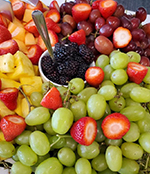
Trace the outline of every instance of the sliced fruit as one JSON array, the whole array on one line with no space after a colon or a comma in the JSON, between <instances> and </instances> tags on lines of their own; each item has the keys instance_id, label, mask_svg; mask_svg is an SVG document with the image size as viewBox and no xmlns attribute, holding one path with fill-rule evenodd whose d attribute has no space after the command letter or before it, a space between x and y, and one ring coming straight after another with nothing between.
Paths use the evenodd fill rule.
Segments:
<instances>
[{"instance_id":1,"label":"sliced fruit","mask_svg":"<svg viewBox=\"0 0 150 174\"><path fill-rule=\"evenodd\" d=\"M36 44L36 40L33 34L28 32L26 32L25 37L25 45L29 46L32 45Z\"/></svg>"},{"instance_id":2,"label":"sliced fruit","mask_svg":"<svg viewBox=\"0 0 150 174\"><path fill-rule=\"evenodd\" d=\"M41 1L38 1L37 5L35 6L32 5L28 3L26 3L26 9L37 10L43 11L43 5Z\"/></svg>"},{"instance_id":3,"label":"sliced fruit","mask_svg":"<svg viewBox=\"0 0 150 174\"><path fill-rule=\"evenodd\" d=\"M47 12L46 17L48 17L52 19L55 23L58 23L60 20L60 12L59 14L58 10L54 9L52 9Z\"/></svg>"},{"instance_id":4,"label":"sliced fruit","mask_svg":"<svg viewBox=\"0 0 150 174\"><path fill-rule=\"evenodd\" d=\"M25 41L25 32L26 32L24 28L20 27L16 27L15 29L11 34L13 39L17 39L23 42Z\"/></svg>"},{"instance_id":5,"label":"sliced fruit","mask_svg":"<svg viewBox=\"0 0 150 174\"><path fill-rule=\"evenodd\" d=\"M18 82L8 78L9 77L1 77L2 84L1 89L9 88L10 87L14 87L19 88L20 85L22 85Z\"/></svg>"},{"instance_id":6,"label":"sliced fruit","mask_svg":"<svg viewBox=\"0 0 150 174\"><path fill-rule=\"evenodd\" d=\"M15 16L16 16L17 19L22 20L24 15L25 9L25 5L22 1L18 1L18 2L12 4L12 8Z\"/></svg>"},{"instance_id":7,"label":"sliced fruit","mask_svg":"<svg viewBox=\"0 0 150 174\"><path fill-rule=\"evenodd\" d=\"M0 25L0 32L1 30L0 35L0 43L1 43L12 38L11 34L7 28L2 25Z\"/></svg>"},{"instance_id":8,"label":"sliced fruit","mask_svg":"<svg viewBox=\"0 0 150 174\"><path fill-rule=\"evenodd\" d=\"M7 28L8 24L8 22L6 18L1 14L0 15L0 25L2 25Z\"/></svg>"},{"instance_id":9,"label":"sliced fruit","mask_svg":"<svg viewBox=\"0 0 150 174\"><path fill-rule=\"evenodd\" d=\"M60 8L58 2L56 0L52 0L49 5L49 9L52 10L50 9L55 9L59 12L60 12Z\"/></svg>"},{"instance_id":10,"label":"sliced fruit","mask_svg":"<svg viewBox=\"0 0 150 174\"><path fill-rule=\"evenodd\" d=\"M19 47L19 51L21 51L25 54L29 53L28 52L27 47L27 45L25 45L25 43L17 39L14 39L17 43Z\"/></svg>"},{"instance_id":11,"label":"sliced fruit","mask_svg":"<svg viewBox=\"0 0 150 174\"><path fill-rule=\"evenodd\" d=\"M94 119L90 117L83 117L81 118L73 124L73 125L70 130L70 133L73 139L77 142L82 145L88 146L88 145L92 144L96 137L97 133L97 124L95 120L96 119Z\"/></svg>"},{"instance_id":12,"label":"sliced fruit","mask_svg":"<svg viewBox=\"0 0 150 174\"><path fill-rule=\"evenodd\" d=\"M25 9L24 15L22 21L26 23L30 21L31 19L32 21L32 12L35 10L29 9Z\"/></svg>"},{"instance_id":13,"label":"sliced fruit","mask_svg":"<svg viewBox=\"0 0 150 174\"><path fill-rule=\"evenodd\" d=\"M103 121L102 122L101 126L104 134L107 138L112 139L120 139L127 133L130 128L130 122L127 117L120 113L113 113L105 117Z\"/></svg>"},{"instance_id":14,"label":"sliced fruit","mask_svg":"<svg viewBox=\"0 0 150 174\"><path fill-rule=\"evenodd\" d=\"M57 33L60 33L61 31L61 29L59 25L54 22L51 18L47 17L45 19L48 30L52 30Z\"/></svg>"},{"instance_id":15,"label":"sliced fruit","mask_svg":"<svg viewBox=\"0 0 150 174\"><path fill-rule=\"evenodd\" d=\"M33 20L32 18L31 20L24 25L25 30L26 30L31 33L34 34L35 37L38 37L39 35L39 33Z\"/></svg>"}]
</instances>

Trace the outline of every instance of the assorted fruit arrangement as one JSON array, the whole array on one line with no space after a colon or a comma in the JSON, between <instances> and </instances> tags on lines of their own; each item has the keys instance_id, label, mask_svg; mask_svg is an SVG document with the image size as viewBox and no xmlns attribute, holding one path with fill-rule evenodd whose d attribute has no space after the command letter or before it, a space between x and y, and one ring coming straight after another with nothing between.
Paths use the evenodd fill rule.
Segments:
<instances>
[{"instance_id":1,"label":"assorted fruit arrangement","mask_svg":"<svg viewBox=\"0 0 150 174\"><path fill-rule=\"evenodd\" d=\"M11 0L14 13L14 18L11 22L0 13L0 131L0 163L6 168L10 170L11 174L45 174L49 173L54 174L146 174L150 173L150 23L142 24L147 16L146 8L141 7L133 14L126 14L124 7L113 0L97 0L93 2L86 0L80 0L65 2L60 5L54 0L48 6L39 1L36 7L30 5L19 0ZM42 66L43 70L49 79L62 84L61 86L55 86L49 82L42 82L38 69L38 62L41 55L47 49L36 27L32 18L32 11L39 10L43 12L48 30L52 47L54 47L54 55L53 60L49 55L43 58ZM10 167L6 160L11 158L15 161ZM95 66L88 67L94 60ZM62 86L67 83L67 87Z\"/></svg>"}]
</instances>

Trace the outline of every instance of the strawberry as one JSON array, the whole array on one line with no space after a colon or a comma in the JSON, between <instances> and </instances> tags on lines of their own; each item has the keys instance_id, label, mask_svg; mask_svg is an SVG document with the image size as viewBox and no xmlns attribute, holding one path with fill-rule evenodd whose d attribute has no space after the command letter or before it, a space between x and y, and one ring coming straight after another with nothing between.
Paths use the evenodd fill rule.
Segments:
<instances>
[{"instance_id":1,"label":"strawberry","mask_svg":"<svg viewBox=\"0 0 150 174\"><path fill-rule=\"evenodd\" d=\"M52 30L57 33L60 33L61 31L61 29L59 25L54 22L51 18L47 17L45 19L48 30Z\"/></svg>"},{"instance_id":2,"label":"strawberry","mask_svg":"<svg viewBox=\"0 0 150 174\"><path fill-rule=\"evenodd\" d=\"M113 113L109 115L104 118L102 122L101 127L105 136L109 139L120 139L127 133L130 128L130 122L126 116L120 113Z\"/></svg>"},{"instance_id":3,"label":"strawberry","mask_svg":"<svg viewBox=\"0 0 150 174\"><path fill-rule=\"evenodd\" d=\"M94 67L90 67L86 70L85 75L85 79L89 85L90 84L91 86L98 87L100 85L104 78L104 73L103 69L99 67L93 66Z\"/></svg>"},{"instance_id":4,"label":"strawberry","mask_svg":"<svg viewBox=\"0 0 150 174\"><path fill-rule=\"evenodd\" d=\"M0 89L1 91L2 83L1 78L0 80Z\"/></svg>"},{"instance_id":5,"label":"strawberry","mask_svg":"<svg viewBox=\"0 0 150 174\"><path fill-rule=\"evenodd\" d=\"M43 5L41 1L38 1L37 5L35 6L31 5L28 3L26 3L26 8L29 9L34 10L38 10L43 11Z\"/></svg>"},{"instance_id":6,"label":"strawberry","mask_svg":"<svg viewBox=\"0 0 150 174\"><path fill-rule=\"evenodd\" d=\"M113 0L102 0L99 4L99 10L101 14L105 19L112 15L115 11L117 8L117 2Z\"/></svg>"},{"instance_id":7,"label":"strawberry","mask_svg":"<svg viewBox=\"0 0 150 174\"><path fill-rule=\"evenodd\" d=\"M70 130L70 133L73 139L77 142L82 145L88 146L88 145L92 144L96 137L97 133L97 123L93 118L89 117L82 117L73 124Z\"/></svg>"},{"instance_id":8,"label":"strawberry","mask_svg":"<svg viewBox=\"0 0 150 174\"><path fill-rule=\"evenodd\" d=\"M43 52L43 51L39 45L35 44L36 45L32 45L28 50L27 57L28 55L28 57L31 61L33 65L38 65L38 62L40 57Z\"/></svg>"},{"instance_id":9,"label":"strawberry","mask_svg":"<svg viewBox=\"0 0 150 174\"><path fill-rule=\"evenodd\" d=\"M22 117L18 115L6 115L8 116L4 116L1 120L0 125L0 127L4 135L5 140L7 141L11 141L13 140L24 131L26 126L25 119Z\"/></svg>"},{"instance_id":10,"label":"strawberry","mask_svg":"<svg viewBox=\"0 0 150 174\"><path fill-rule=\"evenodd\" d=\"M0 91L0 99L8 108L8 109L12 110L16 109L17 105L17 101L18 95L19 90L17 88L13 87L8 87L10 88L6 88Z\"/></svg>"},{"instance_id":11,"label":"strawberry","mask_svg":"<svg viewBox=\"0 0 150 174\"><path fill-rule=\"evenodd\" d=\"M114 31L113 36L113 43L116 48L123 48L127 46L131 40L132 39L132 35L129 29L123 27L119 27Z\"/></svg>"},{"instance_id":12,"label":"strawberry","mask_svg":"<svg viewBox=\"0 0 150 174\"><path fill-rule=\"evenodd\" d=\"M35 37L38 37L39 35L39 33L35 24L33 20L32 19L24 25L24 29L33 34L34 34Z\"/></svg>"},{"instance_id":13,"label":"strawberry","mask_svg":"<svg viewBox=\"0 0 150 174\"><path fill-rule=\"evenodd\" d=\"M0 25L0 43L1 43L12 38L11 34L7 28L2 25Z\"/></svg>"},{"instance_id":14,"label":"strawberry","mask_svg":"<svg viewBox=\"0 0 150 174\"><path fill-rule=\"evenodd\" d=\"M58 10L54 9L52 9L47 12L46 17L48 17L52 19L55 23L58 23L60 20L60 12L59 14Z\"/></svg>"},{"instance_id":15,"label":"strawberry","mask_svg":"<svg viewBox=\"0 0 150 174\"><path fill-rule=\"evenodd\" d=\"M77 3L79 4L75 4L72 8L72 15L76 23L80 22L81 21L87 20L89 16L92 9L93 8L89 5L91 4L83 3Z\"/></svg>"},{"instance_id":16,"label":"strawberry","mask_svg":"<svg viewBox=\"0 0 150 174\"><path fill-rule=\"evenodd\" d=\"M1 14L0 15L0 25L2 25L7 28L8 26L8 22L6 18Z\"/></svg>"},{"instance_id":17,"label":"strawberry","mask_svg":"<svg viewBox=\"0 0 150 174\"><path fill-rule=\"evenodd\" d=\"M60 8L58 2L55 0L51 1L51 3L49 5L49 9L52 10L50 9L55 9L59 12L60 12Z\"/></svg>"},{"instance_id":18,"label":"strawberry","mask_svg":"<svg viewBox=\"0 0 150 174\"><path fill-rule=\"evenodd\" d=\"M50 39L51 45L52 47L56 45L55 44L58 42L58 37L56 33L52 30L48 30L48 32ZM39 35L38 40L38 44L42 49L43 51L47 50L47 49L43 40L41 36L42 35Z\"/></svg>"},{"instance_id":19,"label":"strawberry","mask_svg":"<svg viewBox=\"0 0 150 174\"><path fill-rule=\"evenodd\" d=\"M134 81L132 82L139 84L142 82L148 71L148 68L146 66L142 65L139 63L133 62L129 62L127 68L127 73L130 81Z\"/></svg>"},{"instance_id":20,"label":"strawberry","mask_svg":"<svg viewBox=\"0 0 150 174\"><path fill-rule=\"evenodd\" d=\"M5 41L1 43L0 44L0 55L3 55L8 53L15 54L19 49L19 47L16 41L12 39Z\"/></svg>"},{"instance_id":21,"label":"strawberry","mask_svg":"<svg viewBox=\"0 0 150 174\"><path fill-rule=\"evenodd\" d=\"M67 38L72 42L76 42L78 45L85 44L86 40L86 34L84 30L82 29L79 30L74 32Z\"/></svg>"},{"instance_id":22,"label":"strawberry","mask_svg":"<svg viewBox=\"0 0 150 174\"><path fill-rule=\"evenodd\" d=\"M19 1L17 2L12 4L12 8L15 16L16 16L17 19L22 20L23 18L23 17L25 10L25 4L24 3L20 1L19 3Z\"/></svg>"},{"instance_id":23,"label":"strawberry","mask_svg":"<svg viewBox=\"0 0 150 174\"><path fill-rule=\"evenodd\" d=\"M42 99L40 104L44 107L54 110L55 110L63 106L62 101L62 99L60 93L56 87L52 87L44 96L43 99Z\"/></svg>"}]
</instances>

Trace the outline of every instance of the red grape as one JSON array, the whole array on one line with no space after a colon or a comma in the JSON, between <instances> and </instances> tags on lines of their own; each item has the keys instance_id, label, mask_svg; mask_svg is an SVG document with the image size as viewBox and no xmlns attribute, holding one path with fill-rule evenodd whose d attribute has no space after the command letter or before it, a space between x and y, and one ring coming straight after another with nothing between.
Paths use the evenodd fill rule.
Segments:
<instances>
[{"instance_id":1,"label":"red grape","mask_svg":"<svg viewBox=\"0 0 150 174\"><path fill-rule=\"evenodd\" d=\"M63 36L67 36L67 35L72 33L73 31L73 29L69 23L65 22L64 21L61 25L61 34L62 32Z\"/></svg>"},{"instance_id":2,"label":"red grape","mask_svg":"<svg viewBox=\"0 0 150 174\"><path fill-rule=\"evenodd\" d=\"M95 29L98 30L105 24L105 19L102 17L98 17L95 22Z\"/></svg>"},{"instance_id":3,"label":"red grape","mask_svg":"<svg viewBox=\"0 0 150 174\"><path fill-rule=\"evenodd\" d=\"M90 14L89 16L89 20L91 23L95 23L95 20L99 17L101 16L100 11L97 9L93 9Z\"/></svg>"},{"instance_id":4,"label":"red grape","mask_svg":"<svg viewBox=\"0 0 150 174\"><path fill-rule=\"evenodd\" d=\"M150 59L144 56L141 56L140 64L144 65L145 66L150 66Z\"/></svg>"},{"instance_id":5,"label":"red grape","mask_svg":"<svg viewBox=\"0 0 150 174\"><path fill-rule=\"evenodd\" d=\"M146 19L147 15L147 12L145 8L143 7L139 7L137 11L136 12L136 17L140 19L141 23L142 22Z\"/></svg>"},{"instance_id":6,"label":"red grape","mask_svg":"<svg viewBox=\"0 0 150 174\"><path fill-rule=\"evenodd\" d=\"M119 4L117 7L116 11L114 12L113 16L120 17L124 15L125 9L123 6L124 5Z\"/></svg>"},{"instance_id":7,"label":"red grape","mask_svg":"<svg viewBox=\"0 0 150 174\"><path fill-rule=\"evenodd\" d=\"M130 20L124 15L121 17L120 18L121 26L130 30L132 29L132 24Z\"/></svg>"},{"instance_id":8,"label":"red grape","mask_svg":"<svg viewBox=\"0 0 150 174\"><path fill-rule=\"evenodd\" d=\"M117 17L113 16L109 16L106 20L106 23L112 26L113 30L114 30L118 27L120 26L120 19Z\"/></svg>"},{"instance_id":9,"label":"red grape","mask_svg":"<svg viewBox=\"0 0 150 174\"><path fill-rule=\"evenodd\" d=\"M140 23L140 19L135 17L134 17L130 19L132 25L132 29L135 29L139 27Z\"/></svg>"},{"instance_id":10,"label":"red grape","mask_svg":"<svg viewBox=\"0 0 150 174\"><path fill-rule=\"evenodd\" d=\"M66 22L70 24L74 30L76 27L76 23L71 15L67 14L63 16L62 21L62 22Z\"/></svg>"},{"instance_id":11,"label":"red grape","mask_svg":"<svg viewBox=\"0 0 150 174\"><path fill-rule=\"evenodd\" d=\"M85 32L87 37L93 30L93 26L90 22L86 21L80 21L79 23L78 21L77 28L78 30L83 29Z\"/></svg>"},{"instance_id":12,"label":"red grape","mask_svg":"<svg viewBox=\"0 0 150 174\"><path fill-rule=\"evenodd\" d=\"M113 29L111 25L109 24L105 24L100 28L99 32L101 36L102 35L106 37L110 37L112 35L113 31Z\"/></svg>"},{"instance_id":13,"label":"red grape","mask_svg":"<svg viewBox=\"0 0 150 174\"><path fill-rule=\"evenodd\" d=\"M132 37L134 41L141 41L144 37L145 39L146 35L143 29L137 28L133 30L132 30L131 34L132 32Z\"/></svg>"}]
</instances>

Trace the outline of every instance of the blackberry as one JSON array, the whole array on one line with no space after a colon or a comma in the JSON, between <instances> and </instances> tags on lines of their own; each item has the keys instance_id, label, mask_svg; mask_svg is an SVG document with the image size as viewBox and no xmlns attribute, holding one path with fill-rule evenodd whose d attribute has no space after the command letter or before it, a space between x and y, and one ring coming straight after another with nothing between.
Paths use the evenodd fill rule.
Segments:
<instances>
[{"instance_id":1,"label":"blackberry","mask_svg":"<svg viewBox=\"0 0 150 174\"><path fill-rule=\"evenodd\" d=\"M59 77L59 73L55 70L50 74L47 74L47 78L52 81L56 83L60 83Z\"/></svg>"},{"instance_id":2,"label":"blackberry","mask_svg":"<svg viewBox=\"0 0 150 174\"><path fill-rule=\"evenodd\" d=\"M85 79L85 73L86 71L89 67L89 65L85 63L83 64L81 64L78 69L77 75L76 76L83 79L84 81Z\"/></svg>"},{"instance_id":3,"label":"blackberry","mask_svg":"<svg viewBox=\"0 0 150 174\"><path fill-rule=\"evenodd\" d=\"M63 85L67 85L67 82L71 79L67 76L60 76L60 84Z\"/></svg>"},{"instance_id":4,"label":"blackberry","mask_svg":"<svg viewBox=\"0 0 150 174\"><path fill-rule=\"evenodd\" d=\"M82 56L85 61L89 64L91 64L94 60L95 56L91 49L89 48L84 44L83 44L79 46L79 52Z\"/></svg>"},{"instance_id":5,"label":"blackberry","mask_svg":"<svg viewBox=\"0 0 150 174\"><path fill-rule=\"evenodd\" d=\"M51 74L49 73L53 72L54 68L54 64L53 61L50 56L44 56L42 59L41 63L42 69L45 75L46 74Z\"/></svg>"}]
</instances>

